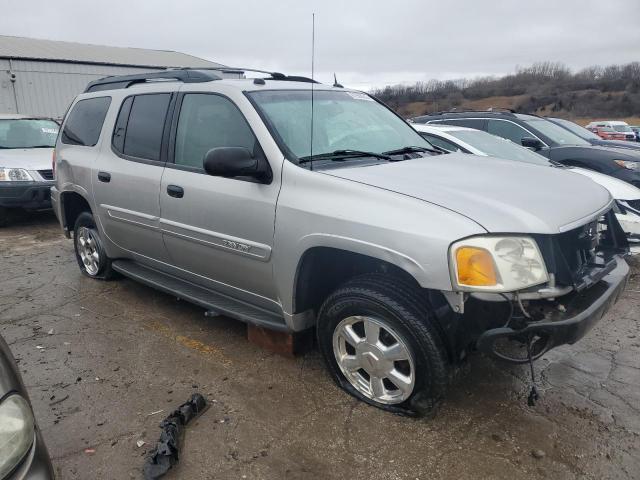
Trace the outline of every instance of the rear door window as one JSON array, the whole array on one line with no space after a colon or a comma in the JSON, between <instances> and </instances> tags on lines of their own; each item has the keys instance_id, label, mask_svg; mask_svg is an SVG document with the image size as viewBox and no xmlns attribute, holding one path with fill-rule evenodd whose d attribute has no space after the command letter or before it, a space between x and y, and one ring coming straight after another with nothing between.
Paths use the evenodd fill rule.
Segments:
<instances>
[{"instance_id":1,"label":"rear door window","mask_svg":"<svg viewBox=\"0 0 640 480\"><path fill-rule=\"evenodd\" d=\"M123 134L121 128L125 128L122 153L128 156L149 160L159 161L166 115L171 97L171 93L162 93L160 94L147 94L134 96L130 105L124 102L119 115L114 133L114 147L118 147L120 143L119 136ZM126 128L123 124L125 120L123 112L130 107Z\"/></svg>"},{"instance_id":2,"label":"rear door window","mask_svg":"<svg viewBox=\"0 0 640 480\"><path fill-rule=\"evenodd\" d=\"M94 146L97 144L104 121L111 102L111 97L97 97L87 99L79 100L74 106L67 117L61 137L62 143L73 145L88 146Z\"/></svg>"}]
</instances>

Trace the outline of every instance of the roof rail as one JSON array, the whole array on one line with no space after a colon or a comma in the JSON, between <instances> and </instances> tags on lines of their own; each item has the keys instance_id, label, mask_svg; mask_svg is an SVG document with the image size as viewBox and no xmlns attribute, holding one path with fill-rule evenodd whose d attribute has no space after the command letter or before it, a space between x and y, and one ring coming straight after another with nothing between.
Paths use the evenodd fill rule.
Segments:
<instances>
[{"instance_id":1,"label":"roof rail","mask_svg":"<svg viewBox=\"0 0 640 480\"><path fill-rule=\"evenodd\" d=\"M206 70L209 69L174 69L168 70L129 75L117 76L109 76L90 82L85 89L85 93L105 90L127 88L134 84L157 80L175 80L187 83L197 83L223 79L222 77Z\"/></svg>"},{"instance_id":2,"label":"roof rail","mask_svg":"<svg viewBox=\"0 0 640 480\"><path fill-rule=\"evenodd\" d=\"M263 73L270 75L266 80L274 80L291 81L313 83L318 83L317 81L303 76L288 76L279 72L275 72L245 68L223 67L205 67L203 68L174 68L161 71L119 76L112 76L106 77L90 82L85 89L85 93L104 90L128 88L132 85L139 83L145 83L151 81L174 80L180 81L186 83L194 83L207 82L216 80L220 80L224 77L215 73L244 75L244 73L249 72Z\"/></svg>"},{"instance_id":3,"label":"roof rail","mask_svg":"<svg viewBox=\"0 0 640 480\"><path fill-rule=\"evenodd\" d=\"M308 77L286 75L279 72L268 71L256 69L236 67L204 67L197 70L208 71L216 71L228 74L237 74L241 75L247 72L260 73L271 75L264 80L273 80L292 81L312 83L320 83ZM190 70L187 68L180 68L176 70Z\"/></svg>"},{"instance_id":4,"label":"roof rail","mask_svg":"<svg viewBox=\"0 0 640 480\"><path fill-rule=\"evenodd\" d=\"M448 110L444 111L440 111L427 114L424 116L435 115L439 115L455 113L499 113L510 114L514 117L517 112L516 110L504 108L497 108L491 107L485 110L473 109L461 109L459 110L455 108Z\"/></svg>"}]
</instances>

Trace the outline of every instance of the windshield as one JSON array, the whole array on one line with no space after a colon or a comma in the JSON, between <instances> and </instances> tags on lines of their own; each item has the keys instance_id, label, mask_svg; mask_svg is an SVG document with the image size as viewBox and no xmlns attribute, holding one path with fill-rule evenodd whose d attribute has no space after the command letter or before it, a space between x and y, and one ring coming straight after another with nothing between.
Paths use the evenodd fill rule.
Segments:
<instances>
[{"instance_id":1,"label":"windshield","mask_svg":"<svg viewBox=\"0 0 640 480\"><path fill-rule=\"evenodd\" d=\"M528 149L518 145L509 140L478 130L452 130L447 133L470 145L476 149L490 156L504 159L525 162L545 166L550 166L549 161L544 157Z\"/></svg>"},{"instance_id":2,"label":"windshield","mask_svg":"<svg viewBox=\"0 0 640 480\"><path fill-rule=\"evenodd\" d=\"M553 122L560 124L564 128L565 128L580 137L584 139L588 139L601 140L599 136L587 129L575 123L568 120L562 119L554 119Z\"/></svg>"},{"instance_id":3,"label":"windshield","mask_svg":"<svg viewBox=\"0 0 640 480\"><path fill-rule=\"evenodd\" d=\"M311 90L279 90L250 92L249 96L254 100L257 107L280 138L280 142L285 149L297 159L308 157L311 153L315 156L343 150L370 152L379 154L411 146L429 149L434 148L405 122L385 107L363 93L344 91L333 91L319 90L314 92L313 112L313 153L311 149Z\"/></svg>"},{"instance_id":4,"label":"windshield","mask_svg":"<svg viewBox=\"0 0 640 480\"><path fill-rule=\"evenodd\" d=\"M539 131L540 133L559 145L590 145L587 141L581 138L577 135L545 119L535 119L533 120L525 120L524 123Z\"/></svg>"},{"instance_id":5,"label":"windshield","mask_svg":"<svg viewBox=\"0 0 640 480\"><path fill-rule=\"evenodd\" d=\"M0 120L0 148L7 149L35 148L54 147L56 140L59 128L58 124L52 120L36 119L11 119L9 120Z\"/></svg>"},{"instance_id":6,"label":"windshield","mask_svg":"<svg viewBox=\"0 0 640 480\"><path fill-rule=\"evenodd\" d=\"M631 133L633 132L629 126L627 125L613 124L612 126L615 131L620 132L627 132Z\"/></svg>"}]
</instances>

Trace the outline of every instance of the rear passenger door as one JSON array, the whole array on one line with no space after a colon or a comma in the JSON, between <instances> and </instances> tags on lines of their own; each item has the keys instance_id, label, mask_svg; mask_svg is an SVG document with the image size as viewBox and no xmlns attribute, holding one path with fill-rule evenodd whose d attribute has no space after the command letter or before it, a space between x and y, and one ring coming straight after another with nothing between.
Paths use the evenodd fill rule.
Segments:
<instances>
[{"instance_id":1,"label":"rear passenger door","mask_svg":"<svg viewBox=\"0 0 640 480\"><path fill-rule=\"evenodd\" d=\"M110 241L125 251L120 256L129 257L135 254L134 258L144 263L154 260L166 262L168 257L159 226L160 214L159 194L161 180L166 160L166 147L165 124L174 97L172 93L159 92L127 96L122 102L109 135L103 143L99 160L95 166L93 174L94 197L99 207L100 222Z\"/></svg>"},{"instance_id":2,"label":"rear passenger door","mask_svg":"<svg viewBox=\"0 0 640 480\"><path fill-rule=\"evenodd\" d=\"M93 168L99 154L101 138L101 134L112 100L111 96L98 96L79 100L72 106L65 118L56 149L57 174L58 178L67 180L86 196L90 197L92 188ZM73 229L74 225L69 225L69 229ZM103 137L109 134L105 133Z\"/></svg>"}]
</instances>

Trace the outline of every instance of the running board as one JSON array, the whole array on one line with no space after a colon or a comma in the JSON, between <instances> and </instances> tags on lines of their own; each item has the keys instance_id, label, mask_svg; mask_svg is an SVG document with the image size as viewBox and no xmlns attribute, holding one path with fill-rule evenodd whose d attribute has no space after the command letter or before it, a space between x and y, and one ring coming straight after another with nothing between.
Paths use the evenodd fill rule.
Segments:
<instances>
[{"instance_id":1,"label":"running board","mask_svg":"<svg viewBox=\"0 0 640 480\"><path fill-rule=\"evenodd\" d=\"M114 260L111 266L114 270L134 280L202 307L213 313L219 314L251 324L275 330L289 332L288 328L283 317L275 313L249 304L165 273L129 260Z\"/></svg>"}]
</instances>

